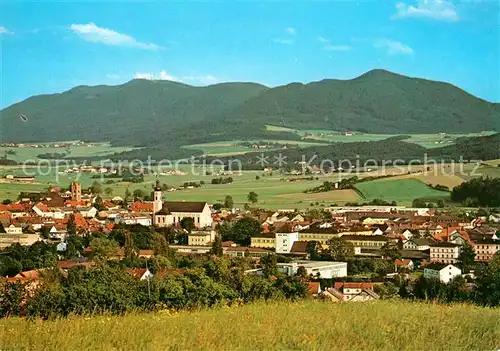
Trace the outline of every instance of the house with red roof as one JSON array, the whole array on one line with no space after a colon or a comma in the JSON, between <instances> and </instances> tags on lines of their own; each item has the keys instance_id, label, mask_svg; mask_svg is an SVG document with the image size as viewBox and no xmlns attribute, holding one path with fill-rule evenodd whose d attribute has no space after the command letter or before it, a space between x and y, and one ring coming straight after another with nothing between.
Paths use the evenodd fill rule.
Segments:
<instances>
[{"instance_id":1,"label":"house with red roof","mask_svg":"<svg viewBox=\"0 0 500 351\"><path fill-rule=\"evenodd\" d=\"M374 283L345 282L335 282L334 288L329 288L322 292L320 296L325 299L329 299L333 302L354 302L358 301L362 302L369 301L373 301L379 299L379 296L373 290Z\"/></svg>"},{"instance_id":2,"label":"house with red roof","mask_svg":"<svg viewBox=\"0 0 500 351\"><path fill-rule=\"evenodd\" d=\"M402 269L410 270L413 269L414 265L412 260L408 259L396 259L394 262L395 270L396 272Z\"/></svg>"},{"instance_id":3,"label":"house with red roof","mask_svg":"<svg viewBox=\"0 0 500 351\"><path fill-rule=\"evenodd\" d=\"M149 280L152 279L153 275L147 268L128 268L124 270L135 279L141 280L141 281L145 280Z\"/></svg>"}]
</instances>

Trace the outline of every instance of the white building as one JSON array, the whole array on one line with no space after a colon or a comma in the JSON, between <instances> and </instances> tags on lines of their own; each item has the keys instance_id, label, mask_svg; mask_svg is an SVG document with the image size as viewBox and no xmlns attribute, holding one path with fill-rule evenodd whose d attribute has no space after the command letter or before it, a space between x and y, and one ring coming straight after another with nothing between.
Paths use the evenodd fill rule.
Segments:
<instances>
[{"instance_id":1,"label":"white building","mask_svg":"<svg viewBox=\"0 0 500 351\"><path fill-rule=\"evenodd\" d=\"M461 276L461 270L453 265L449 264L447 265L433 264L424 267L424 278L434 278L439 280L444 283L448 283L457 276Z\"/></svg>"},{"instance_id":2,"label":"white building","mask_svg":"<svg viewBox=\"0 0 500 351\"><path fill-rule=\"evenodd\" d=\"M285 254L290 253L293 243L299 240L299 233L297 232L294 232L290 233L276 233L275 236L275 243L276 253L281 254Z\"/></svg>"},{"instance_id":3,"label":"white building","mask_svg":"<svg viewBox=\"0 0 500 351\"><path fill-rule=\"evenodd\" d=\"M208 203L204 202L172 201L162 202L162 191L158 180L154 188L153 212L154 220L154 225L158 227L164 227L176 225L179 225L183 218L193 218L195 227L198 228L206 228L212 226L212 214Z\"/></svg>"},{"instance_id":4,"label":"white building","mask_svg":"<svg viewBox=\"0 0 500 351\"><path fill-rule=\"evenodd\" d=\"M451 243L438 243L430 245L430 262L438 262L448 264L453 264L458 262L458 258L460 253L460 245L455 244Z\"/></svg>"},{"instance_id":5,"label":"white building","mask_svg":"<svg viewBox=\"0 0 500 351\"><path fill-rule=\"evenodd\" d=\"M347 277L347 262L317 261L313 261L299 260L288 263L278 263L278 270L282 273L289 275L295 275L297 272L299 267L304 267L306 270L308 275L318 276L324 279L329 279L339 277Z\"/></svg>"}]
</instances>

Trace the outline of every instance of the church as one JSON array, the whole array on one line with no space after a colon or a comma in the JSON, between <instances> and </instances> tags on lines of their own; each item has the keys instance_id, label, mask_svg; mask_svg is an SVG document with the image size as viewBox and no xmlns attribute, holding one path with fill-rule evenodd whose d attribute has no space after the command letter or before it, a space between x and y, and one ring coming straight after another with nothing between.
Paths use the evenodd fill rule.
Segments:
<instances>
[{"instance_id":1,"label":"church","mask_svg":"<svg viewBox=\"0 0 500 351\"><path fill-rule=\"evenodd\" d=\"M212 225L212 220L211 211L207 202L170 201L163 202L162 196L163 196L161 187L158 179L154 187L153 216L154 225L158 227L178 226L183 218L193 218L195 227L199 229L213 226Z\"/></svg>"}]
</instances>

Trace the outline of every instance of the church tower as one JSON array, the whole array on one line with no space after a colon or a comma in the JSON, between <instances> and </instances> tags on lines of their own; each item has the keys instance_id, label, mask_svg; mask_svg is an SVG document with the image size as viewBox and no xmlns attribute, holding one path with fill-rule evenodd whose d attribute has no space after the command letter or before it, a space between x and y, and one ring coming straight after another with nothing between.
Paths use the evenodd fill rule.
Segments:
<instances>
[{"instance_id":1,"label":"church tower","mask_svg":"<svg viewBox=\"0 0 500 351\"><path fill-rule=\"evenodd\" d=\"M154 191L153 200L153 216L155 216L162 208L163 204L162 195L162 191L159 180L156 180L155 186L153 187Z\"/></svg>"}]
</instances>

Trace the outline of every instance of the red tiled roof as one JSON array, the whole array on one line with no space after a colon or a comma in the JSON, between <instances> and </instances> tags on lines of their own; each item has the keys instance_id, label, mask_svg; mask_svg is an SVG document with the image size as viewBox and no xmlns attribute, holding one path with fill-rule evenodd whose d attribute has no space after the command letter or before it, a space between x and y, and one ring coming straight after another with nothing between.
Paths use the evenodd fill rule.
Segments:
<instances>
[{"instance_id":1,"label":"red tiled roof","mask_svg":"<svg viewBox=\"0 0 500 351\"><path fill-rule=\"evenodd\" d=\"M140 201L136 201L128 207L130 211L137 212L144 212L142 211L152 212L153 210L153 204L152 202L144 203Z\"/></svg>"},{"instance_id":2,"label":"red tiled roof","mask_svg":"<svg viewBox=\"0 0 500 351\"><path fill-rule=\"evenodd\" d=\"M408 259L396 259L394 262L395 265L397 266L401 266L405 267L409 266L412 261Z\"/></svg>"},{"instance_id":3,"label":"red tiled roof","mask_svg":"<svg viewBox=\"0 0 500 351\"><path fill-rule=\"evenodd\" d=\"M133 278L138 279L142 277L147 271L147 269L145 268L129 268L125 270L125 271L133 277Z\"/></svg>"},{"instance_id":4,"label":"red tiled roof","mask_svg":"<svg viewBox=\"0 0 500 351\"><path fill-rule=\"evenodd\" d=\"M148 255L150 256L154 255L154 250L139 250L138 253L139 256L144 256Z\"/></svg>"},{"instance_id":5,"label":"red tiled roof","mask_svg":"<svg viewBox=\"0 0 500 351\"><path fill-rule=\"evenodd\" d=\"M335 289L339 290L344 288L359 289L373 289L373 283L350 282L349 282L335 282L334 287Z\"/></svg>"},{"instance_id":6,"label":"red tiled roof","mask_svg":"<svg viewBox=\"0 0 500 351\"><path fill-rule=\"evenodd\" d=\"M89 203L87 202L82 200L78 201L74 200L68 200L64 202L65 206L70 207L86 206Z\"/></svg>"},{"instance_id":7,"label":"red tiled roof","mask_svg":"<svg viewBox=\"0 0 500 351\"><path fill-rule=\"evenodd\" d=\"M48 206L43 203L39 202L38 203L34 205L34 207L36 206L37 208L43 212L49 212L49 210Z\"/></svg>"},{"instance_id":8,"label":"red tiled roof","mask_svg":"<svg viewBox=\"0 0 500 351\"><path fill-rule=\"evenodd\" d=\"M318 282L308 282L307 284L309 288L309 291L314 294L318 294L320 291L320 283Z\"/></svg>"}]
</instances>

